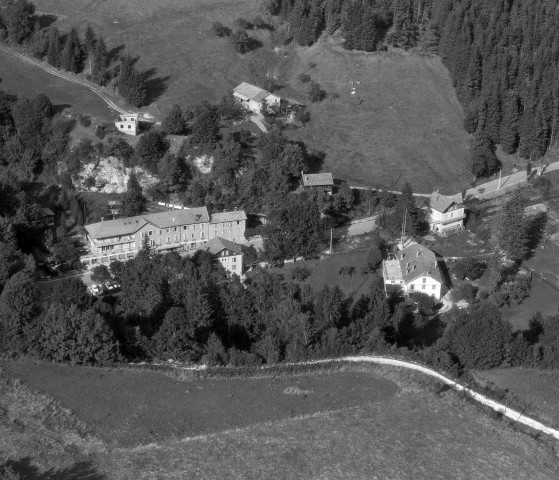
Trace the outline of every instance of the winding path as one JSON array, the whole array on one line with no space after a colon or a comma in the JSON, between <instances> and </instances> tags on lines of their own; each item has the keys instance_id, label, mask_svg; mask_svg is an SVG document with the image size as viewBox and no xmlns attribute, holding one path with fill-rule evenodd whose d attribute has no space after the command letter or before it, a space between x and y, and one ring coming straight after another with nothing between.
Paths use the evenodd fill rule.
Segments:
<instances>
[{"instance_id":1,"label":"winding path","mask_svg":"<svg viewBox=\"0 0 559 480\"><path fill-rule=\"evenodd\" d=\"M46 72L63 79L83 86L89 89L101 98L111 108L122 115L131 115L132 113L121 108L117 105L106 95L98 89L85 82L62 73L53 67L47 66L22 54L13 51L0 45L0 50L6 53L22 60L44 70Z\"/></svg>"},{"instance_id":2,"label":"winding path","mask_svg":"<svg viewBox=\"0 0 559 480\"><path fill-rule=\"evenodd\" d=\"M430 368L408 361L379 356L369 355L351 356L295 363L287 363L282 365L310 365L337 362L370 363L395 366L412 370L418 371L436 379L457 391L464 393L479 403L508 418L515 422L529 427L537 431L552 436L559 441L559 430L547 426L542 423L523 415L523 412L512 409L482 394L478 393L473 390ZM185 367L169 364L160 364L169 367L185 370L198 370L205 369L205 366ZM264 370L268 367L262 367Z\"/></svg>"}]
</instances>

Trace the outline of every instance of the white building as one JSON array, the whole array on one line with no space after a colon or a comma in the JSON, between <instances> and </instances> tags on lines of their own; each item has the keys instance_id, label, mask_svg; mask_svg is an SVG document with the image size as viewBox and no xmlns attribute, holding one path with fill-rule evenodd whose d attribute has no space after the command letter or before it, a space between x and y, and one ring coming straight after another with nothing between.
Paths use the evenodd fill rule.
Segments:
<instances>
[{"instance_id":1,"label":"white building","mask_svg":"<svg viewBox=\"0 0 559 480\"><path fill-rule=\"evenodd\" d=\"M233 95L238 102L245 108L257 114L261 112L262 107L265 102L267 106L275 105L280 106L281 98L259 87L243 82L233 89Z\"/></svg>"},{"instance_id":2,"label":"white building","mask_svg":"<svg viewBox=\"0 0 559 480\"><path fill-rule=\"evenodd\" d=\"M205 207L193 208L156 213L99 222L85 226L87 241L91 252L81 258L82 263L88 268L101 264L108 264L115 260L124 261L137 255L145 241L156 251L161 252L175 250L180 252L191 251L202 248L213 238L219 235L223 240L244 242L246 215L244 211L224 212L210 215Z\"/></svg>"},{"instance_id":3,"label":"white building","mask_svg":"<svg viewBox=\"0 0 559 480\"><path fill-rule=\"evenodd\" d=\"M430 195L429 217L430 229L442 235L446 235L450 233L454 233L464 229L465 210L463 204L463 198L461 193L453 196L446 196L440 195L437 191Z\"/></svg>"},{"instance_id":4,"label":"white building","mask_svg":"<svg viewBox=\"0 0 559 480\"><path fill-rule=\"evenodd\" d=\"M123 133L130 135L137 135L138 131L139 131L138 116L137 114L132 114L128 115L120 115L120 120L114 123L117 130Z\"/></svg>"},{"instance_id":5,"label":"white building","mask_svg":"<svg viewBox=\"0 0 559 480\"><path fill-rule=\"evenodd\" d=\"M383 261L383 277L385 285L385 289L390 286L401 287L406 295L416 292L427 294L439 300L441 297L442 285L442 279L435 253L419 244L413 244L401 250L395 254L391 254L387 260Z\"/></svg>"},{"instance_id":6,"label":"white building","mask_svg":"<svg viewBox=\"0 0 559 480\"><path fill-rule=\"evenodd\" d=\"M215 237L207 243L205 247L224 268L229 273L241 276L243 271L243 254L240 246L232 242L219 237Z\"/></svg>"}]
</instances>

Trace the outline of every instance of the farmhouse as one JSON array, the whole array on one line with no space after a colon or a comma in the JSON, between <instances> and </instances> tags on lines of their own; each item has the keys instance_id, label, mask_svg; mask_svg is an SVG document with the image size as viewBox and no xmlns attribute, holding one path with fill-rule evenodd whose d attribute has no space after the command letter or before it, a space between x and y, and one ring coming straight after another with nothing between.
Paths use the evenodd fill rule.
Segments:
<instances>
[{"instance_id":1,"label":"farmhouse","mask_svg":"<svg viewBox=\"0 0 559 480\"><path fill-rule=\"evenodd\" d=\"M138 114L131 114L129 115L120 115L120 120L115 123L117 130L126 134L131 135L137 135L139 129L138 124Z\"/></svg>"},{"instance_id":2,"label":"farmhouse","mask_svg":"<svg viewBox=\"0 0 559 480\"><path fill-rule=\"evenodd\" d=\"M160 252L174 250L182 252L202 248L210 239L219 235L230 241L244 241L246 215L244 211L226 212L210 215L205 207L194 208L142 215L94 223L85 226L87 241L89 245L90 253L80 259L87 268L100 264L107 264L115 260L123 261L135 257L145 242L156 251Z\"/></svg>"},{"instance_id":3,"label":"farmhouse","mask_svg":"<svg viewBox=\"0 0 559 480\"><path fill-rule=\"evenodd\" d=\"M463 198L461 193L453 196L446 196L440 195L437 191L430 195L429 217L430 229L442 235L446 235L452 233L463 230L464 226L463 222L465 217L465 210L463 204Z\"/></svg>"},{"instance_id":4,"label":"farmhouse","mask_svg":"<svg viewBox=\"0 0 559 480\"><path fill-rule=\"evenodd\" d=\"M233 274L242 275L243 267L243 254L240 246L235 243L220 237L215 237L206 244L205 248L213 255L216 260L220 262L227 272Z\"/></svg>"},{"instance_id":5,"label":"farmhouse","mask_svg":"<svg viewBox=\"0 0 559 480\"><path fill-rule=\"evenodd\" d=\"M264 104L269 105L279 105L281 101L280 97L277 96L259 87L243 82L233 89L233 95L238 102L245 108L254 113L260 113Z\"/></svg>"},{"instance_id":6,"label":"farmhouse","mask_svg":"<svg viewBox=\"0 0 559 480\"><path fill-rule=\"evenodd\" d=\"M333 189L334 183L333 178L331 173L307 174L301 171L302 179L302 184L304 188L309 189L321 189L331 194Z\"/></svg>"},{"instance_id":7,"label":"farmhouse","mask_svg":"<svg viewBox=\"0 0 559 480\"><path fill-rule=\"evenodd\" d=\"M420 292L432 296L438 300L441 298L442 280L435 253L419 244L412 244L396 253L390 255L388 259L383 261L383 276L385 289L390 286L398 286L403 289L404 293L407 295L414 292Z\"/></svg>"}]
</instances>

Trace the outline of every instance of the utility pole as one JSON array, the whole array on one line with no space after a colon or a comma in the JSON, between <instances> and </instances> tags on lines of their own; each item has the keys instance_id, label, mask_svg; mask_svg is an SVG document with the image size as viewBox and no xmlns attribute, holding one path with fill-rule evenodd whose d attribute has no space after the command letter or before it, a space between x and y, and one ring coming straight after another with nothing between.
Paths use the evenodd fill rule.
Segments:
<instances>
[{"instance_id":1,"label":"utility pole","mask_svg":"<svg viewBox=\"0 0 559 480\"><path fill-rule=\"evenodd\" d=\"M331 230L330 241L330 249L329 253L332 254L333 246L333 228L329 229Z\"/></svg>"},{"instance_id":2,"label":"utility pole","mask_svg":"<svg viewBox=\"0 0 559 480\"><path fill-rule=\"evenodd\" d=\"M500 168L499 172L499 176L498 189L496 190L499 190L501 185L501 178L502 168Z\"/></svg>"}]
</instances>

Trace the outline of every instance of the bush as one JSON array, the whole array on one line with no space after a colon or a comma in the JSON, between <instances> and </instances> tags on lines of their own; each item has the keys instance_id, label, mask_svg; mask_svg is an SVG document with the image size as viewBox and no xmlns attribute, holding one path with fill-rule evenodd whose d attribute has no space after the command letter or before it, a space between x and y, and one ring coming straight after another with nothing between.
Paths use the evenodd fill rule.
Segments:
<instances>
[{"instance_id":1,"label":"bush","mask_svg":"<svg viewBox=\"0 0 559 480\"><path fill-rule=\"evenodd\" d=\"M410 300L412 300L418 309L421 314L426 315L430 315L434 313L438 304L437 300L430 296L421 292L414 292L409 295Z\"/></svg>"},{"instance_id":2,"label":"bush","mask_svg":"<svg viewBox=\"0 0 559 480\"><path fill-rule=\"evenodd\" d=\"M91 121L90 117L85 115L81 113L80 112L77 116L78 122L82 127L86 128L90 126L91 126Z\"/></svg>"},{"instance_id":3,"label":"bush","mask_svg":"<svg viewBox=\"0 0 559 480\"><path fill-rule=\"evenodd\" d=\"M457 261L452 268L452 273L458 278L462 280L466 279L469 280L474 280L479 278L483 273L486 267L484 263L478 261L472 258L466 258Z\"/></svg>"},{"instance_id":4,"label":"bush","mask_svg":"<svg viewBox=\"0 0 559 480\"><path fill-rule=\"evenodd\" d=\"M469 283L467 283L453 289L452 294L452 299L456 302L463 300L469 303L467 304L472 304L475 302L477 293L477 288Z\"/></svg>"},{"instance_id":5,"label":"bush","mask_svg":"<svg viewBox=\"0 0 559 480\"><path fill-rule=\"evenodd\" d=\"M310 82L311 80L311 76L305 73L301 73L298 78L301 83L305 84Z\"/></svg>"},{"instance_id":6,"label":"bush","mask_svg":"<svg viewBox=\"0 0 559 480\"><path fill-rule=\"evenodd\" d=\"M251 22L244 18L237 18L235 22L236 25L241 29L249 29L253 27L253 25Z\"/></svg>"},{"instance_id":7,"label":"bush","mask_svg":"<svg viewBox=\"0 0 559 480\"><path fill-rule=\"evenodd\" d=\"M90 176L86 178L84 182L84 188L89 189L93 188L96 184L96 183L95 179L91 176Z\"/></svg>"},{"instance_id":8,"label":"bush","mask_svg":"<svg viewBox=\"0 0 559 480\"><path fill-rule=\"evenodd\" d=\"M103 125L98 125L96 128L95 133L96 137L101 140L105 137L106 133L105 128Z\"/></svg>"},{"instance_id":9,"label":"bush","mask_svg":"<svg viewBox=\"0 0 559 480\"><path fill-rule=\"evenodd\" d=\"M343 276L352 275L355 269L353 266L345 265L344 265L339 269L338 273Z\"/></svg>"},{"instance_id":10,"label":"bush","mask_svg":"<svg viewBox=\"0 0 559 480\"><path fill-rule=\"evenodd\" d=\"M297 266L292 270L291 275L291 279L296 280L303 281L310 276L310 271L307 267L301 266Z\"/></svg>"},{"instance_id":11,"label":"bush","mask_svg":"<svg viewBox=\"0 0 559 480\"><path fill-rule=\"evenodd\" d=\"M295 119L303 124L307 123L309 122L311 117L309 112L305 109L301 108L296 111L295 115Z\"/></svg>"},{"instance_id":12,"label":"bush","mask_svg":"<svg viewBox=\"0 0 559 480\"><path fill-rule=\"evenodd\" d=\"M231 30L220 22L217 21L212 24L211 29L212 32L215 36L220 37L226 37L230 36L231 32Z\"/></svg>"},{"instance_id":13,"label":"bush","mask_svg":"<svg viewBox=\"0 0 559 480\"><path fill-rule=\"evenodd\" d=\"M321 101L326 97L326 93L321 87L319 84L314 81L310 83L309 92L309 99L310 99L312 103L317 103Z\"/></svg>"}]
</instances>

